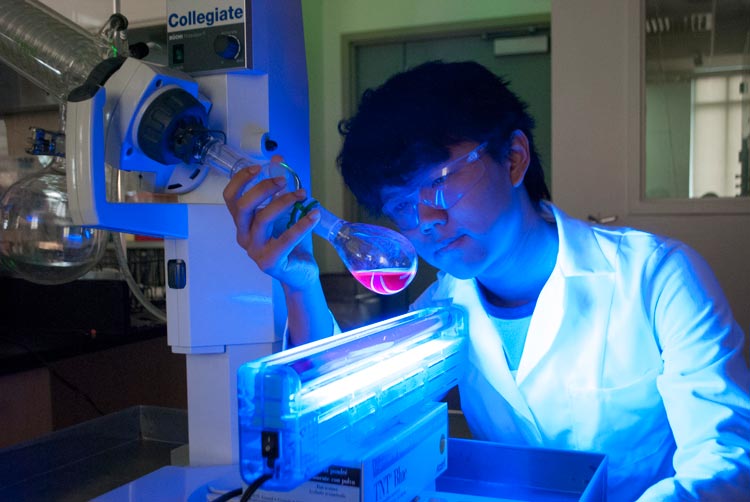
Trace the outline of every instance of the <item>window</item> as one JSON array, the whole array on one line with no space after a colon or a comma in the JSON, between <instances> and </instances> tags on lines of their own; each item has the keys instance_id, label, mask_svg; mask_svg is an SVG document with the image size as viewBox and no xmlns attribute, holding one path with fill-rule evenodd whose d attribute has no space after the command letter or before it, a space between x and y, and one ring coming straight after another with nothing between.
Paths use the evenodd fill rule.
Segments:
<instances>
[{"instance_id":1,"label":"window","mask_svg":"<svg viewBox=\"0 0 750 502\"><path fill-rule=\"evenodd\" d=\"M637 195L633 190L632 207L636 212L746 212L750 207L750 174L748 170L750 121L750 0L735 0L731 2L717 2L709 0L644 0L642 33L645 88L645 120L640 124L643 129L645 164L638 174Z\"/></svg>"},{"instance_id":2,"label":"window","mask_svg":"<svg viewBox=\"0 0 750 502\"><path fill-rule=\"evenodd\" d=\"M747 78L741 75L713 76L695 78L693 82L692 119L692 148L690 162L690 198L698 198L715 196L723 197L749 196L747 179L743 179L742 163L747 161L747 153L743 154L743 144L747 145L748 133L747 112L743 121L743 102L747 107Z\"/></svg>"}]
</instances>

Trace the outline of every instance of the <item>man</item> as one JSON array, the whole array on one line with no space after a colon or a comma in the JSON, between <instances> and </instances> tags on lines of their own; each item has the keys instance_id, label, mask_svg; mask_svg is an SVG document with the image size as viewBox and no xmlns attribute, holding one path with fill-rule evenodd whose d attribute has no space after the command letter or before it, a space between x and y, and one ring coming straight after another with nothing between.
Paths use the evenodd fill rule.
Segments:
<instances>
[{"instance_id":1,"label":"man","mask_svg":"<svg viewBox=\"0 0 750 502\"><path fill-rule=\"evenodd\" d=\"M631 229L595 226L570 218L552 204L532 138L533 122L522 102L507 88L506 83L478 64L430 62L393 77L379 88L365 93L355 116L339 126L345 140L338 160L344 180L359 202L375 214L386 214L416 248L421 257L440 270L436 281L411 307L418 308L449 300L469 312L469 367L460 387L462 408L475 438L505 443L602 452L609 457L608 483L609 501L708 500L750 500L750 374L741 353L744 337L709 266L693 251L680 242ZM311 252L301 243L319 218L314 211L276 239L271 235L272 222L305 193L280 194L264 209L255 211L260 202L282 190L268 180L240 195L255 172L240 173L228 184L224 197L237 225L238 242L265 272L280 280L287 296L290 341L300 343L333 333L334 326L325 304Z\"/></svg>"}]
</instances>

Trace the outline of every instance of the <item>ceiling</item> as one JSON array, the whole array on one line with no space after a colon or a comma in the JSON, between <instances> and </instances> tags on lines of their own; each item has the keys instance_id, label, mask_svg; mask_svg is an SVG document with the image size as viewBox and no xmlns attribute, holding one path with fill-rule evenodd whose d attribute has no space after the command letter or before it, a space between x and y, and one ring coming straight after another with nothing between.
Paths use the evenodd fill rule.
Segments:
<instances>
[{"instance_id":1,"label":"ceiling","mask_svg":"<svg viewBox=\"0 0 750 502\"><path fill-rule=\"evenodd\" d=\"M646 58L649 63L660 62L664 68L678 67L685 71L689 65L695 70L744 66L750 61L748 54L750 50L750 0L646 0L646 18L645 22L646 36Z\"/></svg>"}]
</instances>

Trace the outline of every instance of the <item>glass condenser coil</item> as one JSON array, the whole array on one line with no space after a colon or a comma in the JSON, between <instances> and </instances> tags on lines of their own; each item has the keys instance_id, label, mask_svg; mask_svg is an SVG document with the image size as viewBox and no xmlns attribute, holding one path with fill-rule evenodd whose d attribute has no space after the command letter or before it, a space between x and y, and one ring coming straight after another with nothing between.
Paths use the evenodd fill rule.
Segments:
<instances>
[{"instance_id":1,"label":"glass condenser coil","mask_svg":"<svg viewBox=\"0 0 750 502\"><path fill-rule=\"evenodd\" d=\"M356 448L370 449L372 445L363 444L370 437L387 429L399 414L419 402L438 399L457 383L465 363L465 318L461 309L451 306L420 310L244 364L238 371L238 395L241 471L244 480L249 484L261 476L270 476L263 488L289 490L317 474L345 453L349 459Z\"/></svg>"}]
</instances>

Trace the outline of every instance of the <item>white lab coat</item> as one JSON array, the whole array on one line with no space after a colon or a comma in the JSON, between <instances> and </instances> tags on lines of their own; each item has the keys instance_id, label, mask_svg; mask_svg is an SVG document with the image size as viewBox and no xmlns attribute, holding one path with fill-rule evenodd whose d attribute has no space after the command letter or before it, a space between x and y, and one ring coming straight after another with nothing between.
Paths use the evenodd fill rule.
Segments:
<instances>
[{"instance_id":1,"label":"white lab coat","mask_svg":"<svg viewBox=\"0 0 750 502\"><path fill-rule=\"evenodd\" d=\"M437 280L412 306L416 309L451 300L468 311L470 339L469 368L460 389L462 407L474 437L495 442L601 452L608 456L609 501L711 500L722 501L750 500L750 401L748 394L750 376L742 355L743 335L711 270L697 254L682 243L636 230L593 226L565 215L551 204L543 203L543 210L557 221L560 245L556 266L538 298L515 379L508 368L500 336L481 304L475 280L460 280L441 272Z\"/></svg>"}]
</instances>

